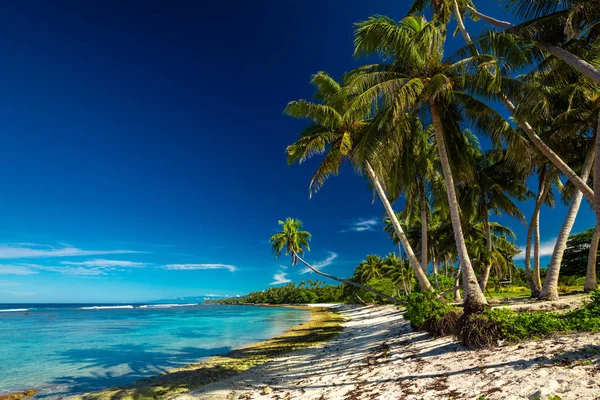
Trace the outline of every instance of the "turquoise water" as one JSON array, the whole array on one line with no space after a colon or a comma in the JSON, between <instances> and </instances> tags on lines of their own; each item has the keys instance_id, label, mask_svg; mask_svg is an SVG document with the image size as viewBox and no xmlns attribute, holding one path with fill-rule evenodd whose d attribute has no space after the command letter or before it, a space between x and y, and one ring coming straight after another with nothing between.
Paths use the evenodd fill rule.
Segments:
<instances>
[{"instance_id":1,"label":"turquoise water","mask_svg":"<svg viewBox=\"0 0 600 400\"><path fill-rule=\"evenodd\" d=\"M0 305L0 393L19 391L31 388L40 390L39 398L50 399L127 384L194 361L207 356L226 353L235 348L278 335L295 325L306 321L310 317L305 310L246 306L198 305L181 306L169 305L140 305L117 308L112 306L68 305Z\"/></svg>"}]
</instances>

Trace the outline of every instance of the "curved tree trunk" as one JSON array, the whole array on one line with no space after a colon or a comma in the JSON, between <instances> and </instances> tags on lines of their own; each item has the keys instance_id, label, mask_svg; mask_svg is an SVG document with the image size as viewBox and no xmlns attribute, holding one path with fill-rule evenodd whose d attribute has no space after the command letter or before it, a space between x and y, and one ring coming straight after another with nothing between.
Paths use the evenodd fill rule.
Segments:
<instances>
[{"instance_id":1,"label":"curved tree trunk","mask_svg":"<svg viewBox=\"0 0 600 400\"><path fill-rule=\"evenodd\" d=\"M427 273L428 265L428 233L427 210L427 203L424 180L423 182L422 178L419 183L420 199L421 225L421 254L422 258L421 265L426 274Z\"/></svg>"},{"instance_id":2,"label":"curved tree trunk","mask_svg":"<svg viewBox=\"0 0 600 400\"><path fill-rule=\"evenodd\" d=\"M531 270L531 250L533 231L536 226L536 222L539 218L539 213L545 197L549 191L550 185L547 184L546 179L546 172L544 169L540 175L538 187L538 195L537 195L533 214L528 227L526 248L525 255L525 265L527 276L532 294L532 297L538 297L541 290L541 282L539 276L539 271L535 272Z\"/></svg>"},{"instance_id":3,"label":"curved tree trunk","mask_svg":"<svg viewBox=\"0 0 600 400\"><path fill-rule=\"evenodd\" d=\"M587 266L586 279L584 285L584 292L589 292L598 289L597 276L596 277L597 262L597 258L598 246L600 239L600 225L597 223L593 234L589 252L588 257L588 262Z\"/></svg>"},{"instance_id":4,"label":"curved tree trunk","mask_svg":"<svg viewBox=\"0 0 600 400\"><path fill-rule=\"evenodd\" d=\"M566 50L549 43L541 42L534 42L537 47L542 50L551 54L564 62L596 83L600 85L600 71L586 61ZM493 25L506 29L514 27L513 24L505 21L501 21L483 14L479 12L471 6L467 6L469 11L481 19Z\"/></svg>"},{"instance_id":5,"label":"curved tree trunk","mask_svg":"<svg viewBox=\"0 0 600 400\"><path fill-rule=\"evenodd\" d=\"M586 181L582 180L549 146L545 144L528 122L516 114L516 108L510 100L502 93L501 98L502 102L516 120L518 124L532 142L551 162L559 170L577 187L590 202L594 205L594 194L591 188L587 185ZM454 12L459 28L468 44L473 44L465 28L459 8L456 0L454 0ZM469 11L483 19L482 14L478 13L474 8L469 7Z\"/></svg>"},{"instance_id":6,"label":"curved tree trunk","mask_svg":"<svg viewBox=\"0 0 600 400\"><path fill-rule=\"evenodd\" d=\"M486 237L486 249L489 255L492 251L492 244L491 229L489 221L489 211L486 205L484 212L484 222ZM489 278L492 266L491 262L488 261L485 267L481 278L480 285L482 292L485 292Z\"/></svg>"},{"instance_id":7,"label":"curved tree trunk","mask_svg":"<svg viewBox=\"0 0 600 400\"><path fill-rule=\"evenodd\" d=\"M415 255L413 250L398 220L396 215L391 206L380 182L372 167L369 162L366 162L366 170L383 204L387 214L391 221L397 235L413 268L416 277L423 292L434 290L430 283L418 260Z\"/></svg>"},{"instance_id":8,"label":"curved tree trunk","mask_svg":"<svg viewBox=\"0 0 600 400\"><path fill-rule=\"evenodd\" d=\"M566 248L568 238L580 207L582 196L581 191L576 191L574 195L566 218L564 222L559 235L553 252L551 262L539 298L545 300L558 300L558 282L563 254ZM594 161L595 147L592 146L586 157L584 164L582 168L581 178L587 181Z\"/></svg>"},{"instance_id":9,"label":"curved tree trunk","mask_svg":"<svg viewBox=\"0 0 600 400\"><path fill-rule=\"evenodd\" d=\"M434 282L436 290L439 291L438 271L438 264L437 260L434 259L433 262L433 268Z\"/></svg>"},{"instance_id":10,"label":"curved tree trunk","mask_svg":"<svg viewBox=\"0 0 600 400\"><path fill-rule=\"evenodd\" d=\"M460 268L457 268L457 272L455 278L454 300L456 302L461 302L462 300L460 292Z\"/></svg>"},{"instance_id":11,"label":"curved tree trunk","mask_svg":"<svg viewBox=\"0 0 600 400\"><path fill-rule=\"evenodd\" d=\"M534 257L533 280L534 284L537 289L542 287L540 271L540 247L541 243L540 234L540 210L538 210L535 221L535 225L534 230L535 228L534 247Z\"/></svg>"},{"instance_id":12,"label":"curved tree trunk","mask_svg":"<svg viewBox=\"0 0 600 400\"><path fill-rule=\"evenodd\" d=\"M476 312L481 312L488 303L480 288L468 254L461 223L460 209L457 200L453 178L446 148L442 124L437 107L434 103L430 103L430 107L438 150L442 167L447 192L452 224L457 250L463 277L464 303L464 310L467 315Z\"/></svg>"},{"instance_id":13,"label":"curved tree trunk","mask_svg":"<svg viewBox=\"0 0 600 400\"><path fill-rule=\"evenodd\" d=\"M598 207L595 207L596 213L596 224L600 226L600 162L596 162L598 163L594 163L594 194L595 204L598 204ZM596 154L600 154L600 116L598 119L598 127L596 130L596 137L595 144Z\"/></svg>"},{"instance_id":14,"label":"curved tree trunk","mask_svg":"<svg viewBox=\"0 0 600 400\"><path fill-rule=\"evenodd\" d=\"M372 293L393 303L394 304L401 304L401 301L385 294L374 289L368 287L359 283L344 279L333 276L318 270L308 263L303 259L295 252L292 254L301 262L305 265L312 271L318 274L327 278L359 288Z\"/></svg>"}]
</instances>

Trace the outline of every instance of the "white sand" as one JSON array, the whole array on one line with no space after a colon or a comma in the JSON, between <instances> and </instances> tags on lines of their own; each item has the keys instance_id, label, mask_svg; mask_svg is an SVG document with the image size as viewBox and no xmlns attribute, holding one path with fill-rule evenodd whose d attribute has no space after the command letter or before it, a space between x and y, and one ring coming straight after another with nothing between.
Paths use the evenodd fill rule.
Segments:
<instances>
[{"instance_id":1,"label":"white sand","mask_svg":"<svg viewBox=\"0 0 600 400\"><path fill-rule=\"evenodd\" d=\"M448 337L435 339L426 334L413 332L401 312L390 306L371 306L355 308L346 306L336 306L348 320L342 333L334 340L320 347L305 349L255 368L237 377L206 386L194 393L177 397L177 400L208 399L274 399L278 400L299 399L331 400L379 399L476 399L480 396L490 399L527 399L538 396L547 399L547 394L558 395L563 399L600 399L600 334L578 334L527 342L517 345L478 351L467 350ZM267 385L273 391L266 395L262 392Z\"/></svg>"}]
</instances>

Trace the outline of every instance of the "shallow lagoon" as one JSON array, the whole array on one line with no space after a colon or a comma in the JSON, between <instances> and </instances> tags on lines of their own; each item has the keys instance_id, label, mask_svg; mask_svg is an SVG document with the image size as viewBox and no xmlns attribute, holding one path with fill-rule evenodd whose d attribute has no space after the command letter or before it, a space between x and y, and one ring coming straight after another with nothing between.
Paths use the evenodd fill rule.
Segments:
<instances>
[{"instance_id":1,"label":"shallow lagoon","mask_svg":"<svg viewBox=\"0 0 600 400\"><path fill-rule=\"evenodd\" d=\"M0 305L0 359L3 365L0 371L0 393L16 391L32 388L40 390L39 398L49 399L131 383L136 380L154 375L169 369L185 365L207 356L226 353L235 348L281 334L293 326L308 320L310 315L306 310L247 306L193 305L182 306L168 305L145 305L123 306L99 305Z\"/></svg>"}]
</instances>

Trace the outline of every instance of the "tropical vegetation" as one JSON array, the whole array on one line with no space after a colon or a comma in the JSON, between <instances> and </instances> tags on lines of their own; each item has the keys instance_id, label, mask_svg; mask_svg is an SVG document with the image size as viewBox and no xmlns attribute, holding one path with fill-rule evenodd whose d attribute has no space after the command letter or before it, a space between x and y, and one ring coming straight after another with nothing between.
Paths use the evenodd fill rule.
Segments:
<instances>
[{"instance_id":1,"label":"tropical vegetation","mask_svg":"<svg viewBox=\"0 0 600 400\"><path fill-rule=\"evenodd\" d=\"M346 286L361 283L354 292L359 299L369 288L400 300L414 291L429 293L453 291L455 300L461 300L466 315L482 313L489 305L485 295L490 285L495 289L522 279L532 297L556 301L560 292L565 253L570 254L568 241L581 205L587 203L600 216L600 163L593 162L600 144L600 69L599 2L595 0L503 0L499 4L516 16L514 24L481 13L472 0L415 0L400 21L379 14L354 24L354 55L360 59L368 57L369 63L349 71L338 80L320 70L310 80L317 88L314 100L303 99L290 102L283 113L310 121L297 140L286 148L290 165L321 155L321 161L308 187L311 196L347 162L367 177L370 186L384 205L387 232L400 249L391 261L372 254L366 257L349 280L338 280ZM540 216L544 206L553 206L559 197L569 208L547 269L540 264ZM518 267L514 257L520 253L514 233L495 218L506 215L527 225L524 268ZM597 289L595 265L600 232L588 236L585 291ZM464 20L487 23L475 38L468 30ZM450 40L463 40L462 48L452 53L447 52ZM455 39L447 30L455 23L462 39ZM526 201L534 204L533 213L523 212Z\"/></svg>"}]
</instances>

